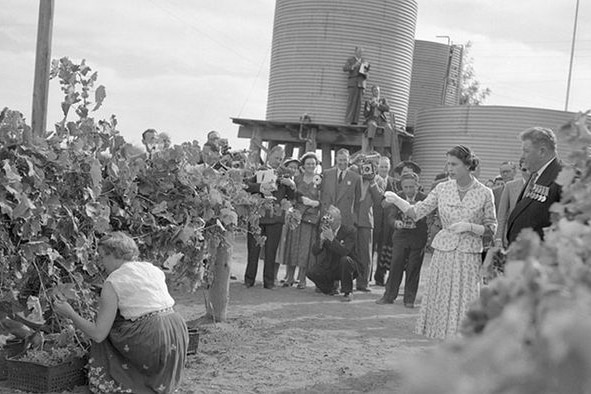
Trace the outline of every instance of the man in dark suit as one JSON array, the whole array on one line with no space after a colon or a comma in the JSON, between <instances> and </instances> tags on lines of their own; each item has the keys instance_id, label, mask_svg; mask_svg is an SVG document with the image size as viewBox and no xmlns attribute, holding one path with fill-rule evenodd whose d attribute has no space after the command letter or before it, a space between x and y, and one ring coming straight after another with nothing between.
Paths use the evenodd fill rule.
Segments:
<instances>
[{"instance_id":1,"label":"man in dark suit","mask_svg":"<svg viewBox=\"0 0 591 394\"><path fill-rule=\"evenodd\" d=\"M353 280L358 276L360 269L355 250L357 232L355 226L343 224L340 211L336 206L330 206L321 220L318 241L312 246L312 252L319 257L317 262L307 274L308 278L313 281L321 292L332 295L338 294L334 283L341 280L341 292L344 293L343 301L351 301L351 294L353 290Z\"/></svg>"},{"instance_id":2,"label":"man in dark suit","mask_svg":"<svg viewBox=\"0 0 591 394\"><path fill-rule=\"evenodd\" d=\"M531 228L543 238L543 229L551 225L549 208L555 202L559 201L561 196L561 188L555 181L562 167L556 155L556 137L551 129L537 127L524 130L520 135L522 143L522 154L524 166L529 171L530 176L519 196L516 204L507 221L507 239L509 244L513 243L523 228Z\"/></svg>"},{"instance_id":3,"label":"man in dark suit","mask_svg":"<svg viewBox=\"0 0 591 394\"><path fill-rule=\"evenodd\" d=\"M281 236L284 219L284 213L280 205L283 199L293 200L295 196L295 182L289 178L282 177L278 179L273 175L283 160L284 152L280 146L275 146L268 154L267 165L259 170L255 176L247 182L247 191L251 193L258 193L273 201L273 209L265 211L264 215L259 220L261 235L267 236L264 246L264 257L263 284L264 288L270 289L274 288L275 274L275 260ZM254 287L258 264L261 248L249 230L247 237L247 265L244 278L245 287Z\"/></svg>"},{"instance_id":4,"label":"man in dark suit","mask_svg":"<svg viewBox=\"0 0 591 394\"><path fill-rule=\"evenodd\" d=\"M388 268L384 265L380 265L380 258L384 244L391 245L391 240L392 230L388 223L383 204L385 202L381 201L373 205L374 222L373 245L373 252L377 254L378 258L374 278L376 285L384 286L384 282L385 273ZM395 181L393 177L389 175L391 166L389 157L382 156L379 160L377 172L375 180L380 189L386 191L393 191Z\"/></svg>"},{"instance_id":5,"label":"man in dark suit","mask_svg":"<svg viewBox=\"0 0 591 394\"><path fill-rule=\"evenodd\" d=\"M394 205L390 205L387 210L388 220L393 229L393 237L392 241L393 247L390 273L386 285L386 290L383 297L375 302L379 304L392 304L397 297L404 272L406 277L403 300L406 307L413 308L417 292L428 233L426 219L424 218L416 222L402 213L399 208ZM412 204L424 200L426 195L418 191L418 176L414 174L404 174L400 181L403 192L398 194Z\"/></svg>"},{"instance_id":6,"label":"man in dark suit","mask_svg":"<svg viewBox=\"0 0 591 394\"><path fill-rule=\"evenodd\" d=\"M343 68L343 71L348 73L347 87L348 89L348 97L345 120L346 123L356 125L359 121L360 109L363 95L366 84L367 75L369 70L369 63L367 63L363 57L363 51L361 47L355 47L355 56L348 58Z\"/></svg>"},{"instance_id":7,"label":"man in dark suit","mask_svg":"<svg viewBox=\"0 0 591 394\"><path fill-rule=\"evenodd\" d=\"M361 193L361 176L353 171L349 169L349 151L346 149L339 149L336 155L336 166L324 171L321 189L321 201L323 209L327 209L331 204L340 209L343 224L348 225L357 225L357 215Z\"/></svg>"}]
</instances>

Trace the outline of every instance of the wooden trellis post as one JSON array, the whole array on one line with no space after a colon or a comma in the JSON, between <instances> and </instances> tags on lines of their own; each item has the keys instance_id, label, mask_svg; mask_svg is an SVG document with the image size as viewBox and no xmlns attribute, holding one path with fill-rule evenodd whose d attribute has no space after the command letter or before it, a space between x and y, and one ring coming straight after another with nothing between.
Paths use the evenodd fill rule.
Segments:
<instances>
[{"instance_id":1,"label":"wooden trellis post","mask_svg":"<svg viewBox=\"0 0 591 394\"><path fill-rule=\"evenodd\" d=\"M49 87L49 78L51 58L51 50L54 4L54 0L40 0L36 50L33 98L32 119L32 131L35 138L44 136L46 131L48 91Z\"/></svg>"}]
</instances>

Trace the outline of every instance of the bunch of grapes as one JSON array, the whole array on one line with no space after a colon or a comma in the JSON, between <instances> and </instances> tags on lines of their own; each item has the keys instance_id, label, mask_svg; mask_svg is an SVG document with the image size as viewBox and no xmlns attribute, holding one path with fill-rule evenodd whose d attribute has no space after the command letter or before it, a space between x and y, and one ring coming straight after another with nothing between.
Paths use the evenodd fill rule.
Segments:
<instances>
[{"instance_id":1,"label":"bunch of grapes","mask_svg":"<svg viewBox=\"0 0 591 394\"><path fill-rule=\"evenodd\" d=\"M19 361L25 361L46 366L56 366L76 357L82 357L86 354L85 350L73 344L69 344L68 346L51 348L47 350L37 349L30 349L25 354L18 358Z\"/></svg>"}]
</instances>

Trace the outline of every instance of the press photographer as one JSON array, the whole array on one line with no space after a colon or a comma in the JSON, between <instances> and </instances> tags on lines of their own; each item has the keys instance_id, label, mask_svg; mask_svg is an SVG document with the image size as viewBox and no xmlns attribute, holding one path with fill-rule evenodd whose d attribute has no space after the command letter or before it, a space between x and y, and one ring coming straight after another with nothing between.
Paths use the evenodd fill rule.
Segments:
<instances>
[{"instance_id":1,"label":"press photographer","mask_svg":"<svg viewBox=\"0 0 591 394\"><path fill-rule=\"evenodd\" d=\"M285 214L281 204L282 200L292 201L295 197L295 185L292 179L277 175L283 173L278 169L284 158L284 151L280 146L276 146L268 152L266 165L259 169L253 177L247 180L246 190L251 193L258 193L269 199L273 200L272 209L266 210L259 221L262 235L266 237L264 255L263 286L268 289L273 289L275 280L275 259L281 237ZM254 286L256 277L261 246L257 243L250 231L247 236L247 265L244 279L246 287Z\"/></svg>"}]
</instances>

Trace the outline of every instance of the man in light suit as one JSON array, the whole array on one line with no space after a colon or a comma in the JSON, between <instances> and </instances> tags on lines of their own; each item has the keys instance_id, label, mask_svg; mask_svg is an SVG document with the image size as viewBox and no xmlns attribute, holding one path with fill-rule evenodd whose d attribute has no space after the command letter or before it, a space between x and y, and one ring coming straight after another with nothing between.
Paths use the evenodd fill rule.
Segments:
<instances>
[{"instance_id":1,"label":"man in light suit","mask_svg":"<svg viewBox=\"0 0 591 394\"><path fill-rule=\"evenodd\" d=\"M521 192L515 207L509 216L507 224L507 238L508 244L513 243L523 228L531 228L543 238L543 229L551 225L549 208L555 202L559 201L561 196L561 187L555 181L562 167L556 155L556 137L551 129L539 127L534 127L523 131L520 135L522 146L524 166L531 174L528 181Z\"/></svg>"},{"instance_id":2,"label":"man in light suit","mask_svg":"<svg viewBox=\"0 0 591 394\"><path fill-rule=\"evenodd\" d=\"M362 99L364 91L366 87L367 72L369 71L369 63L367 63L363 57L363 51L361 47L355 47L355 56L348 58L343 68L343 71L348 73L348 79L347 83L348 93L348 97L345 120L346 123L355 125L358 124Z\"/></svg>"},{"instance_id":3,"label":"man in light suit","mask_svg":"<svg viewBox=\"0 0 591 394\"><path fill-rule=\"evenodd\" d=\"M342 218L343 225L357 225L357 214L359 207L361 192L361 176L353 171L349 169L349 159L350 155L348 149L339 149L336 155L336 166L325 171L324 172L321 190L321 202L324 211L331 205L333 205L339 208Z\"/></svg>"},{"instance_id":4,"label":"man in light suit","mask_svg":"<svg viewBox=\"0 0 591 394\"><path fill-rule=\"evenodd\" d=\"M499 172L502 184L500 186L496 186L496 185L492 187L493 193L496 212L498 217L499 212L498 209L500 204L500 200L504 189L506 184L514 180L516 173L516 164L510 161L506 161L500 164Z\"/></svg>"},{"instance_id":5,"label":"man in light suit","mask_svg":"<svg viewBox=\"0 0 591 394\"><path fill-rule=\"evenodd\" d=\"M495 238L495 246L501 247L507 247L506 230L508 217L514 208L526 182L529 178L529 174L523 163L523 159L521 159L519 163L521 175L517 179L507 182L504 186L497 208L497 214L498 226Z\"/></svg>"}]
</instances>

